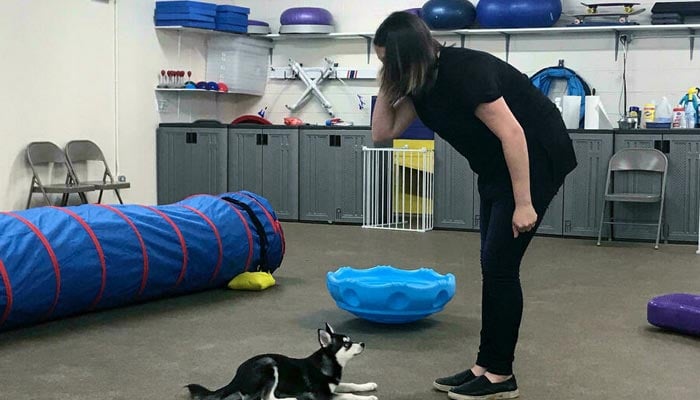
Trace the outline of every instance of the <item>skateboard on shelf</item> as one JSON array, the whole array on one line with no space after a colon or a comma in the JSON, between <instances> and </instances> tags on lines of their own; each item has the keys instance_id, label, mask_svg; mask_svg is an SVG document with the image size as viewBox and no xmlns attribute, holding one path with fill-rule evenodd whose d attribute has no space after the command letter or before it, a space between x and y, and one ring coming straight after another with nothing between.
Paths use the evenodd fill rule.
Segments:
<instances>
[{"instance_id":1,"label":"skateboard on shelf","mask_svg":"<svg viewBox=\"0 0 700 400\"><path fill-rule=\"evenodd\" d=\"M576 25L585 24L587 19L616 19L618 24L631 24L629 17L641 14L646 10L645 8L637 9L633 9L633 6L640 3L600 3L596 4L590 3L580 3L589 8L586 13L576 14L572 16L574 19L573 24ZM597 7L606 7L608 6L624 6L624 12L598 12Z\"/></svg>"},{"instance_id":2,"label":"skateboard on shelf","mask_svg":"<svg viewBox=\"0 0 700 400\"><path fill-rule=\"evenodd\" d=\"M581 4L587 7L587 14L596 14L598 10L598 7L615 7L622 6L625 13L629 14L634 12L634 5L639 5L642 3L630 2L620 2L598 3L587 3L581 2Z\"/></svg>"}]
</instances>

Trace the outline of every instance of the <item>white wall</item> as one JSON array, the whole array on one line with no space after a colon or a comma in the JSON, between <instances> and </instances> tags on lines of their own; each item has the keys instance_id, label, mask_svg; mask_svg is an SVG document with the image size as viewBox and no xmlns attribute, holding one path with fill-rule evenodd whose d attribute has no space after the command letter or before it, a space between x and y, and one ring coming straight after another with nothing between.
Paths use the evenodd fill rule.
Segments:
<instances>
[{"instance_id":1,"label":"white wall","mask_svg":"<svg viewBox=\"0 0 700 400\"><path fill-rule=\"evenodd\" d=\"M0 192L5 194L0 200L0 209L24 208L31 176L25 163L24 148L28 142L42 140L54 141L61 146L71 139L88 138L103 145L110 160L114 159L115 116L114 61L113 41L114 33L112 5L96 1L73 0L55 1L27 1L13 0L10 4L4 3L0 19L0 49L3 61L2 73L4 82L0 102L0 114L2 138L0 149Z\"/></svg>"},{"instance_id":2,"label":"white wall","mask_svg":"<svg viewBox=\"0 0 700 400\"><path fill-rule=\"evenodd\" d=\"M103 148L110 163L132 182L132 188L122 193L127 202L154 203L156 199L155 130L160 121L190 121L200 118L215 118L227 122L244 113L254 113L265 106L269 107L268 117L277 124L289 113L283 105L295 102L304 87L299 81L271 81L264 97L224 95L174 94L156 95L154 89L160 69L193 70L195 80L203 79L205 64L205 36L198 34L155 31L152 22L154 0L7 0L0 16L0 52L3 57L4 90L0 98L3 144L0 148L0 201L0 210L23 209L31 176L22 153L28 141L51 140L61 146L69 140L83 138L94 140ZM622 63L614 61L614 43L612 34L591 35L517 36L512 37L510 62L529 75L561 58L597 89L613 119L617 119ZM697 86L697 61L689 61L688 39L639 39L630 44L628 76L630 104L641 104L665 95L675 102L689 86ZM318 66L324 57L329 57L348 67L366 68L366 43L362 40L297 40L277 41L272 64L283 65L292 57L308 66ZM338 31L372 31L392 11L421 5L423 0L359 0L305 0L304 5L325 7L332 11L336 19ZM359 124L369 124L369 109L359 111L355 95L360 93L368 101L377 90L375 81L349 81L348 88L335 81L323 87L341 117ZM252 7L251 18L267 20L277 31L279 16L284 9L299 5L299 0L219 0L218 3L237 4ZM502 37L472 38L465 45L504 56ZM313 100L298 115L307 122L319 123L328 117ZM564 10L581 10L577 0L564 0ZM642 0L649 9L654 1ZM370 66L379 67L373 57ZM159 112L158 101L166 107Z\"/></svg>"},{"instance_id":3,"label":"white wall","mask_svg":"<svg viewBox=\"0 0 700 400\"><path fill-rule=\"evenodd\" d=\"M556 65L559 59L564 59L566 66L573 69L597 90L614 124L620 117L621 111L622 52L617 63L614 54L615 42L613 33L578 35L512 35L509 62L530 76L544 67ZM677 101L690 87L699 85L695 73L698 61L689 61L689 39L655 39L636 39L629 46L628 69L628 105L640 105L667 96L671 102ZM341 62L341 66L361 68L367 66L364 40L338 40L334 41L297 39L277 42L273 59L273 65L286 65L289 56L308 66L319 66L324 56ZM373 32L384 17L393 11L422 5L424 1L374 1L350 2L342 0L308 0L304 5L325 7L335 15L337 32ZM261 99L256 98L240 101L239 113L252 113L266 106L270 107L268 117L277 124L289 114L284 105L295 101L305 87L301 82L269 81L267 95ZM344 119L360 124L369 124L369 111L359 112L354 94L368 96L376 93L376 82L350 81L351 90L336 82L329 83L324 91ZM251 18L264 20L270 23L274 33L279 29L279 15L288 7L298 6L298 2L290 0L276 0L264 2L253 0L242 0L237 3L253 8ZM490 52L505 59L505 40L501 37L473 37L467 39L465 46ZM317 103L313 101L295 115L310 123L320 123L328 117ZM564 13L557 25L565 25L573 21L571 15L585 11L578 0L563 0ZM634 18L641 23L650 23L650 9L656 1L641 0L639 8L646 8L647 12ZM441 37L441 41L455 43L457 38ZM373 57L370 66L379 67L377 60Z\"/></svg>"}]
</instances>

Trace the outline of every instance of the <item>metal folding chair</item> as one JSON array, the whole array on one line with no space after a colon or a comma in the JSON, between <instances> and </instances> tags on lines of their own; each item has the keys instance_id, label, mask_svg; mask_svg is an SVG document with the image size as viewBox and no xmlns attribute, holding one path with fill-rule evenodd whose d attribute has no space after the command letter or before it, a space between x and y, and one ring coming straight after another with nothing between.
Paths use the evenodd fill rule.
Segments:
<instances>
[{"instance_id":1,"label":"metal folding chair","mask_svg":"<svg viewBox=\"0 0 700 400\"><path fill-rule=\"evenodd\" d=\"M75 193L79 195L84 204L85 193L96 189L93 185L76 183L72 175L72 170L68 164L63 151L56 144L49 142L31 142L26 149L26 154L27 160L32 170L33 175L28 198L26 208L30 207L33 193L41 193L47 205L51 205L51 201L48 194L62 194L61 206L67 206L69 195ZM56 176L56 169L65 169L65 174L66 178L64 183L43 183L38 168L44 164ZM51 174L47 178L47 182L51 182Z\"/></svg>"},{"instance_id":2,"label":"metal folding chair","mask_svg":"<svg viewBox=\"0 0 700 400\"><path fill-rule=\"evenodd\" d=\"M101 203L102 197L105 190L113 190L121 204L123 203L119 190L130 188L130 182L117 182L112 174L103 153L97 144L88 140L78 140L68 142L65 147L65 155L67 159L76 183L81 184L92 185L99 191L99 195L97 203ZM101 180L88 180L88 176L79 177L77 172L79 168L76 168L79 163L88 163L95 162L101 163L103 169Z\"/></svg>"},{"instance_id":3,"label":"metal folding chair","mask_svg":"<svg viewBox=\"0 0 700 400\"><path fill-rule=\"evenodd\" d=\"M631 225L656 226L657 230L655 248L658 249L660 237L663 214L668 164L668 160L665 154L655 149L623 149L613 155L609 162L602 213L597 245L601 244L603 225ZM611 186L613 174L620 172L630 172L633 171L643 171L661 174L661 187L659 193L614 192ZM626 222L616 221L612 218L606 220L605 215L608 203L614 202L627 203L659 203L659 213L657 223Z\"/></svg>"}]
</instances>

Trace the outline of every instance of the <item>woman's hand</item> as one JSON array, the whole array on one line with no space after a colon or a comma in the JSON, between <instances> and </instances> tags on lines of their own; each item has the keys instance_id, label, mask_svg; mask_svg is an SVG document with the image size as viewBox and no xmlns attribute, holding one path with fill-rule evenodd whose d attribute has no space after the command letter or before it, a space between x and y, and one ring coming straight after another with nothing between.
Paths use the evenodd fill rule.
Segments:
<instances>
[{"instance_id":1,"label":"woman's hand","mask_svg":"<svg viewBox=\"0 0 700 400\"><path fill-rule=\"evenodd\" d=\"M512 222L512 226L514 238L518 237L520 233L527 232L531 231L536 224L538 216L536 212L531 204L524 206L516 206L513 216Z\"/></svg>"}]
</instances>

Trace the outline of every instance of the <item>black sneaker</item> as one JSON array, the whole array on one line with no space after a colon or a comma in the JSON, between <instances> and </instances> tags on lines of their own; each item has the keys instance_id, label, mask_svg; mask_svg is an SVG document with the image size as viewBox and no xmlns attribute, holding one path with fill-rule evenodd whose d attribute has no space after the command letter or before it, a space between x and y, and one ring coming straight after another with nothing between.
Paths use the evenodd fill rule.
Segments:
<instances>
[{"instance_id":1,"label":"black sneaker","mask_svg":"<svg viewBox=\"0 0 700 400\"><path fill-rule=\"evenodd\" d=\"M471 371L472 370L468 369L467 370L448 377L438 378L433 383L434 388L440 391L447 392L454 388L469 382L477 378Z\"/></svg>"},{"instance_id":2,"label":"black sneaker","mask_svg":"<svg viewBox=\"0 0 700 400\"><path fill-rule=\"evenodd\" d=\"M504 382L498 383L491 383L485 375L452 389L448 393L449 398L456 400L484 400L513 399L519 397L519 393L516 380L514 376Z\"/></svg>"}]
</instances>

